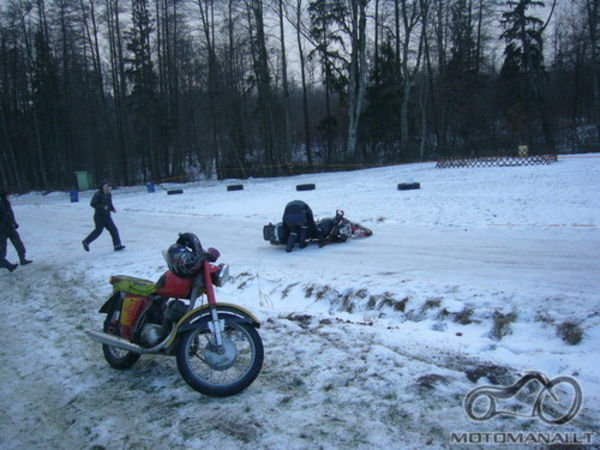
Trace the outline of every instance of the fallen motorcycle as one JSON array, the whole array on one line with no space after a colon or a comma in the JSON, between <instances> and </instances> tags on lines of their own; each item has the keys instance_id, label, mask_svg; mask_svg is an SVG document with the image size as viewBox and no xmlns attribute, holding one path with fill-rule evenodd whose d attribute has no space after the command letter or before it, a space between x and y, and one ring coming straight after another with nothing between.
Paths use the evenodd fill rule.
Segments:
<instances>
[{"instance_id":1,"label":"fallen motorcycle","mask_svg":"<svg viewBox=\"0 0 600 450\"><path fill-rule=\"evenodd\" d=\"M229 267L225 264L214 265L220 255L216 249L210 248L204 251L198 237L192 233L181 233L177 241L164 254L169 269L160 278L157 282L124 275L112 276L109 281L113 286L113 293L98 312L106 314L102 332L96 331L87 332L91 338L102 343L103 352L106 360L115 369L128 369L144 354L158 354L176 357L178 369L182 377L192 388L205 395L219 397L234 395L246 389L257 377L262 367L264 355L263 343L257 330L261 325L252 313L236 305L216 302L214 286L221 287L229 278Z\"/></svg>"},{"instance_id":2,"label":"fallen motorcycle","mask_svg":"<svg viewBox=\"0 0 600 450\"><path fill-rule=\"evenodd\" d=\"M316 228L308 237L308 242L316 242L321 247L330 243L343 242L352 237L368 237L373 234L372 230L364 226L349 220L344 217L344 211L338 209L335 216L318 220L315 222ZM288 239L288 233L283 223L280 222L276 224L270 223L263 227L263 236L264 240L268 241L273 245L285 244Z\"/></svg>"}]
</instances>

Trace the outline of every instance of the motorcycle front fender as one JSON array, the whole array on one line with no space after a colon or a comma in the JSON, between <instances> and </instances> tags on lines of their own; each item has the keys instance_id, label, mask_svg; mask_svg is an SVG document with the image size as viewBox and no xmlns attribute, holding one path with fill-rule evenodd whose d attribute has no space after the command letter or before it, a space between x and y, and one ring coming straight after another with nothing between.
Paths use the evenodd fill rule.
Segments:
<instances>
[{"instance_id":1,"label":"motorcycle front fender","mask_svg":"<svg viewBox=\"0 0 600 450\"><path fill-rule=\"evenodd\" d=\"M256 317L250 312L243 308L232 304L220 303L216 306L219 319L223 319L227 322L232 323L247 323L259 329L260 323ZM210 305L205 305L188 312L180 321L178 327L178 332L183 332L205 326L211 320Z\"/></svg>"}]
</instances>

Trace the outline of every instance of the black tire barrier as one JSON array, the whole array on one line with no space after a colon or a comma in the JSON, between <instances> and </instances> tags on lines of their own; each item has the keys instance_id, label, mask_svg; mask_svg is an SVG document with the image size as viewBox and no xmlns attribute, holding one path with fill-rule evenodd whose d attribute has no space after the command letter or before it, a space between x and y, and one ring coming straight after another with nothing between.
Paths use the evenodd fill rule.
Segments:
<instances>
[{"instance_id":1,"label":"black tire barrier","mask_svg":"<svg viewBox=\"0 0 600 450\"><path fill-rule=\"evenodd\" d=\"M412 182L414 183L399 183L397 187L399 191L400 190L407 190L420 189L420 183L416 182Z\"/></svg>"},{"instance_id":2,"label":"black tire barrier","mask_svg":"<svg viewBox=\"0 0 600 450\"><path fill-rule=\"evenodd\" d=\"M317 186L313 183L308 183L310 184L305 184L297 185L296 188L297 191L305 191L314 190L316 187Z\"/></svg>"},{"instance_id":3,"label":"black tire barrier","mask_svg":"<svg viewBox=\"0 0 600 450\"><path fill-rule=\"evenodd\" d=\"M243 190L244 188L244 186L240 184L236 185L231 185L227 186L227 191L236 191Z\"/></svg>"},{"instance_id":4,"label":"black tire barrier","mask_svg":"<svg viewBox=\"0 0 600 450\"><path fill-rule=\"evenodd\" d=\"M181 194L183 193L183 189L174 189L172 190L168 190L167 193L169 195Z\"/></svg>"}]
</instances>

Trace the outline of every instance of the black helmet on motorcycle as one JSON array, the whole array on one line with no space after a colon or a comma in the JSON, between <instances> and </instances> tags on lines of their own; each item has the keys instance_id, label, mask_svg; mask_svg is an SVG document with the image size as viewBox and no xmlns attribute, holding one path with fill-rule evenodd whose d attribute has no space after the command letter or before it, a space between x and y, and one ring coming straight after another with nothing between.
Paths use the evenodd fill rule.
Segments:
<instances>
[{"instance_id":1,"label":"black helmet on motorcycle","mask_svg":"<svg viewBox=\"0 0 600 450\"><path fill-rule=\"evenodd\" d=\"M175 242L178 244L188 248L191 251L196 254L201 255L203 254L202 246L199 239L196 235L192 233L187 232L185 233L180 233L177 241Z\"/></svg>"},{"instance_id":2,"label":"black helmet on motorcycle","mask_svg":"<svg viewBox=\"0 0 600 450\"><path fill-rule=\"evenodd\" d=\"M201 269L201 265L205 258L202 249L201 244L197 236L192 233L181 233L176 244L171 245L167 252L166 259L169 270L178 277L192 277L198 275Z\"/></svg>"},{"instance_id":3,"label":"black helmet on motorcycle","mask_svg":"<svg viewBox=\"0 0 600 450\"><path fill-rule=\"evenodd\" d=\"M201 269L201 264L204 259L203 256L192 252L185 246L178 244L172 244L167 251L166 259L169 270L178 277L192 277L198 275Z\"/></svg>"}]
</instances>

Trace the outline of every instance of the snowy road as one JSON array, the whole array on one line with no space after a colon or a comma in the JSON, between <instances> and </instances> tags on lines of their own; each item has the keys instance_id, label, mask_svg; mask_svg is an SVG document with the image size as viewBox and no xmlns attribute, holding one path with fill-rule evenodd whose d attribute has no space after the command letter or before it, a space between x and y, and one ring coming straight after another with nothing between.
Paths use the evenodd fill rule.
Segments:
<instances>
[{"instance_id":1,"label":"snowy road","mask_svg":"<svg viewBox=\"0 0 600 450\"><path fill-rule=\"evenodd\" d=\"M193 231L200 235L204 245L217 247L230 264L239 265L241 270L256 270L263 266L270 271L284 269L301 275L302 281L317 280L324 271L336 278L356 277L358 287L362 276L367 280L384 278L389 283L415 278L425 279L433 283L450 285L468 278L471 287L482 289L512 288L541 294L566 292L592 296L598 293L600 243L597 229L586 230L573 227L560 233L550 229L541 234L538 229L520 229L485 226L469 228L431 229L417 230L400 226L378 226L373 237L352 240L350 245L332 245L320 250L316 245L302 251L297 249L292 255L285 255L282 246L271 246L261 238L264 221L208 216L157 214L140 206L133 212L126 210L114 215L124 240L129 247L126 254L135 258L140 249L155 251L158 263L162 263L159 249L167 248L178 231ZM81 207L42 207L21 211L21 222L42 223L50 233L43 238L51 245L43 245L50 258L56 249L66 246L71 250L79 250L80 240L91 229L89 224L81 220ZM113 257L106 232L92 247L92 254L70 253L76 258ZM77 235L70 224L77 224Z\"/></svg>"}]
</instances>

